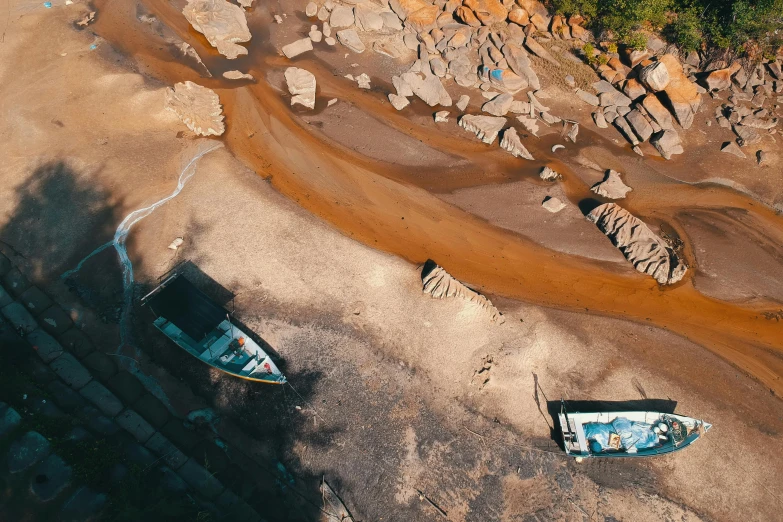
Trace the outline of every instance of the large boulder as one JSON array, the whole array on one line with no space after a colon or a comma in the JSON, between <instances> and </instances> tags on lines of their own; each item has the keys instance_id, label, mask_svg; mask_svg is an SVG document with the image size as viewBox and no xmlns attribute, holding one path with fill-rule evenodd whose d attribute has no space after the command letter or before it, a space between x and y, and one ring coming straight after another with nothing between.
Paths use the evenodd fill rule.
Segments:
<instances>
[{"instance_id":1,"label":"large boulder","mask_svg":"<svg viewBox=\"0 0 783 522\"><path fill-rule=\"evenodd\" d=\"M357 31L353 28L348 29L344 29L336 33L338 41L344 46L357 53L363 53L366 48L363 42L359 37Z\"/></svg>"},{"instance_id":2,"label":"large boulder","mask_svg":"<svg viewBox=\"0 0 783 522\"><path fill-rule=\"evenodd\" d=\"M508 64L510 69L519 76L527 80L528 86L532 89L537 90L541 88L540 81L532 67L530 59L526 51L522 48L512 43L506 43L502 48L502 53Z\"/></svg>"},{"instance_id":3,"label":"large boulder","mask_svg":"<svg viewBox=\"0 0 783 522\"><path fill-rule=\"evenodd\" d=\"M692 125L695 114L698 110L701 103L701 97L696 86L685 74L682 67L677 58L672 55L666 54L661 57L659 61L665 65L669 75L670 80L663 91L667 102L670 107L675 118L682 128L687 129Z\"/></svg>"},{"instance_id":4,"label":"large boulder","mask_svg":"<svg viewBox=\"0 0 783 522\"><path fill-rule=\"evenodd\" d=\"M515 127L510 127L504 131L502 139L500 143L500 147L512 154L514 157L518 157L530 160L535 160L532 155L521 142Z\"/></svg>"},{"instance_id":5,"label":"large boulder","mask_svg":"<svg viewBox=\"0 0 783 522\"><path fill-rule=\"evenodd\" d=\"M608 170L605 175L605 178L591 187L591 190L595 193L603 197L610 199L621 199L625 198L627 193L633 189L624 184L619 173L613 170Z\"/></svg>"},{"instance_id":6,"label":"large boulder","mask_svg":"<svg viewBox=\"0 0 783 522\"><path fill-rule=\"evenodd\" d=\"M547 61L556 66L560 65L558 61L537 41L531 37L527 37L525 40L525 45L528 49L531 52L535 55L546 60Z\"/></svg>"},{"instance_id":7,"label":"large boulder","mask_svg":"<svg viewBox=\"0 0 783 522\"><path fill-rule=\"evenodd\" d=\"M452 105L452 99L442 84L440 79L427 70L426 73L405 72L401 77L403 81L409 85L414 95L421 99L430 106L441 105L447 107Z\"/></svg>"},{"instance_id":8,"label":"large boulder","mask_svg":"<svg viewBox=\"0 0 783 522\"><path fill-rule=\"evenodd\" d=\"M503 117L499 117L479 115L472 115L466 114L459 118L459 125L465 130L473 133L486 144L490 144L494 142L500 131L505 125L507 120Z\"/></svg>"},{"instance_id":9,"label":"large boulder","mask_svg":"<svg viewBox=\"0 0 783 522\"><path fill-rule=\"evenodd\" d=\"M639 110L635 109L629 112L625 117L634 132L639 138L641 142L647 141L653 133L653 129L649 122Z\"/></svg>"},{"instance_id":10,"label":"large boulder","mask_svg":"<svg viewBox=\"0 0 783 522\"><path fill-rule=\"evenodd\" d=\"M225 128L223 120L222 109L218 95L212 90L189 81L176 83L174 87L167 89L165 95L165 105L166 109L173 111L186 125L190 130L199 135L207 136L212 135L218 136L223 134Z\"/></svg>"},{"instance_id":11,"label":"large boulder","mask_svg":"<svg viewBox=\"0 0 783 522\"><path fill-rule=\"evenodd\" d=\"M670 247L643 222L619 206L613 203L607 203L597 207L587 215L587 219L596 224L599 228L633 265L640 272L645 273L651 276L662 285L672 284L681 280L687 271L687 267L679 258L676 252Z\"/></svg>"},{"instance_id":12,"label":"large boulder","mask_svg":"<svg viewBox=\"0 0 783 522\"><path fill-rule=\"evenodd\" d=\"M740 62L735 62L729 67L711 71L701 78L700 83L709 91L722 91L730 88L732 83L731 78L741 67Z\"/></svg>"},{"instance_id":13,"label":"large boulder","mask_svg":"<svg viewBox=\"0 0 783 522\"><path fill-rule=\"evenodd\" d=\"M490 70L487 76L491 84L496 88L502 91L513 94L528 87L528 83L526 79L518 75L511 70L507 69L495 68Z\"/></svg>"},{"instance_id":14,"label":"large boulder","mask_svg":"<svg viewBox=\"0 0 783 522\"><path fill-rule=\"evenodd\" d=\"M639 74L639 80L650 90L654 92L663 91L668 85L671 80L671 78L667 67L665 61L657 61L642 68Z\"/></svg>"},{"instance_id":15,"label":"large boulder","mask_svg":"<svg viewBox=\"0 0 783 522\"><path fill-rule=\"evenodd\" d=\"M291 101L291 105L300 104L310 109L314 109L315 105L316 81L315 76L307 70L295 67L288 67L285 72L285 77L288 89L292 96Z\"/></svg>"},{"instance_id":16,"label":"large boulder","mask_svg":"<svg viewBox=\"0 0 783 522\"><path fill-rule=\"evenodd\" d=\"M498 310L494 307L489 299L464 285L453 277L441 267L430 260L423 267L421 276L423 292L430 295L431 297L441 299L454 297L461 298L473 303L481 309L489 313L490 319L494 322L503 322L502 316Z\"/></svg>"},{"instance_id":17,"label":"large boulder","mask_svg":"<svg viewBox=\"0 0 783 522\"><path fill-rule=\"evenodd\" d=\"M236 43L246 42L251 39L244 10L238 6L225 0L189 0L182 13L195 30L203 34L212 46L229 59L233 59L248 53L248 49Z\"/></svg>"},{"instance_id":18,"label":"large boulder","mask_svg":"<svg viewBox=\"0 0 783 522\"><path fill-rule=\"evenodd\" d=\"M673 120L670 112L665 108L656 95L652 94L648 94L641 102L642 107L646 110L650 117L654 121L664 130L674 130L674 125Z\"/></svg>"},{"instance_id":19,"label":"large boulder","mask_svg":"<svg viewBox=\"0 0 783 522\"><path fill-rule=\"evenodd\" d=\"M666 160L671 159L671 155L680 154L684 152L679 135L674 129L666 129L654 134L650 140L650 142Z\"/></svg>"},{"instance_id":20,"label":"large boulder","mask_svg":"<svg viewBox=\"0 0 783 522\"><path fill-rule=\"evenodd\" d=\"M486 26L490 26L496 23L504 21L508 15L506 8L497 0L464 0L463 5L471 9L479 21Z\"/></svg>"},{"instance_id":21,"label":"large boulder","mask_svg":"<svg viewBox=\"0 0 783 522\"><path fill-rule=\"evenodd\" d=\"M512 95L508 93L502 93L483 104L481 110L484 112L494 116L505 116L509 111L514 100Z\"/></svg>"}]
</instances>

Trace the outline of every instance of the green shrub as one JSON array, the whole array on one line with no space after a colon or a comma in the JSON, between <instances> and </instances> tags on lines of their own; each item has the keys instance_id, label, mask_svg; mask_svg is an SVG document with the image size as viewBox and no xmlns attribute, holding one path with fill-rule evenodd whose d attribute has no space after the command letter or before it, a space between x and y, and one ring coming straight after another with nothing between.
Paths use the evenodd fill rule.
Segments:
<instances>
[{"instance_id":1,"label":"green shrub","mask_svg":"<svg viewBox=\"0 0 783 522\"><path fill-rule=\"evenodd\" d=\"M704 35L701 26L701 21L697 10L691 8L678 13L666 28L664 33L669 40L687 51L693 51L698 49L704 41Z\"/></svg>"},{"instance_id":2,"label":"green shrub","mask_svg":"<svg viewBox=\"0 0 783 522\"><path fill-rule=\"evenodd\" d=\"M618 47L616 43L612 42L608 44L607 48L607 52L614 54L616 54L618 51Z\"/></svg>"},{"instance_id":3,"label":"green shrub","mask_svg":"<svg viewBox=\"0 0 783 522\"><path fill-rule=\"evenodd\" d=\"M629 47L637 51L644 51L647 47L647 36L643 33L639 32L635 32L623 39L623 43L624 43Z\"/></svg>"},{"instance_id":4,"label":"green shrub","mask_svg":"<svg viewBox=\"0 0 783 522\"><path fill-rule=\"evenodd\" d=\"M580 14L588 20L595 18L598 12L598 0L553 0L552 4L556 13L568 16L574 14Z\"/></svg>"}]
</instances>

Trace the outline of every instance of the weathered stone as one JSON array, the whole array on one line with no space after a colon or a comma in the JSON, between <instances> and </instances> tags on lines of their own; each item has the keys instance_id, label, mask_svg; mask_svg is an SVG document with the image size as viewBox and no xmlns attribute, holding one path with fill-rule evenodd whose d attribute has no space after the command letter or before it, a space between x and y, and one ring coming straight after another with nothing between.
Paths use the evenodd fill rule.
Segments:
<instances>
[{"instance_id":1,"label":"weathered stone","mask_svg":"<svg viewBox=\"0 0 783 522\"><path fill-rule=\"evenodd\" d=\"M17 298L21 297L26 290L30 287L30 283L27 279L18 269L14 267L7 271L3 278L3 285L8 292L13 296Z\"/></svg>"},{"instance_id":2,"label":"weathered stone","mask_svg":"<svg viewBox=\"0 0 783 522\"><path fill-rule=\"evenodd\" d=\"M117 424L128 432L140 443L144 443L152 436L155 431L155 429L135 411L127 408L114 419Z\"/></svg>"},{"instance_id":3,"label":"weathered stone","mask_svg":"<svg viewBox=\"0 0 783 522\"><path fill-rule=\"evenodd\" d=\"M53 400L59 407L68 412L73 412L85 405L85 399L77 392L65 385L60 380L56 379L47 384L47 389L51 395Z\"/></svg>"},{"instance_id":4,"label":"weathered stone","mask_svg":"<svg viewBox=\"0 0 783 522\"><path fill-rule=\"evenodd\" d=\"M437 123L444 123L449 121L449 112L447 111L439 111L434 114L434 121Z\"/></svg>"},{"instance_id":5,"label":"weathered stone","mask_svg":"<svg viewBox=\"0 0 783 522\"><path fill-rule=\"evenodd\" d=\"M494 142L499 132L505 125L507 121L506 118L500 117L477 115L470 115L466 114L459 118L459 125L466 130L473 133L486 144L490 144Z\"/></svg>"},{"instance_id":6,"label":"weathered stone","mask_svg":"<svg viewBox=\"0 0 783 522\"><path fill-rule=\"evenodd\" d=\"M411 13L405 20L405 25L409 27L418 33L426 33L437 27L437 20L441 10L436 5L427 5Z\"/></svg>"},{"instance_id":7,"label":"weathered stone","mask_svg":"<svg viewBox=\"0 0 783 522\"><path fill-rule=\"evenodd\" d=\"M354 52L359 53L363 53L366 49L364 44L359 37L355 29L351 28L352 29L344 29L336 33L337 38L340 43Z\"/></svg>"},{"instance_id":8,"label":"weathered stone","mask_svg":"<svg viewBox=\"0 0 783 522\"><path fill-rule=\"evenodd\" d=\"M757 144L761 141L761 135L753 128L740 125L733 125L732 128L735 133L739 137L738 144L743 147L745 146Z\"/></svg>"},{"instance_id":9,"label":"weathered stone","mask_svg":"<svg viewBox=\"0 0 783 522\"><path fill-rule=\"evenodd\" d=\"M96 492L86 486L80 488L67 500L63 503L58 520L62 522L72 522L92 520L100 513L106 504L107 498L105 494Z\"/></svg>"},{"instance_id":10,"label":"weathered stone","mask_svg":"<svg viewBox=\"0 0 783 522\"><path fill-rule=\"evenodd\" d=\"M146 447L160 458L169 466L174 469L178 469L187 461L188 457L173 444L164 436L160 432L155 432L147 441L145 444Z\"/></svg>"},{"instance_id":11,"label":"weathered stone","mask_svg":"<svg viewBox=\"0 0 783 522\"><path fill-rule=\"evenodd\" d=\"M88 355L81 361L95 376L104 381L108 381L117 371L115 360L105 353L94 351Z\"/></svg>"},{"instance_id":12,"label":"weathered stone","mask_svg":"<svg viewBox=\"0 0 783 522\"><path fill-rule=\"evenodd\" d=\"M13 302L0 309L2 314L18 333L23 334L28 334L38 328L38 325L34 318L22 304L18 302Z\"/></svg>"},{"instance_id":13,"label":"weathered stone","mask_svg":"<svg viewBox=\"0 0 783 522\"><path fill-rule=\"evenodd\" d=\"M13 474L23 471L34 465L49 455L51 449L49 441L39 433L34 431L29 431L12 443L9 449L7 461L8 467L8 471Z\"/></svg>"},{"instance_id":14,"label":"weathered stone","mask_svg":"<svg viewBox=\"0 0 783 522\"><path fill-rule=\"evenodd\" d=\"M188 20L195 30L203 34L212 46L229 59L233 59L248 53L247 49L237 43L250 41L251 34L248 28L245 13L242 8L225 0L189 0L183 11L184 16Z\"/></svg>"},{"instance_id":15,"label":"weathered stone","mask_svg":"<svg viewBox=\"0 0 783 522\"><path fill-rule=\"evenodd\" d=\"M73 326L73 322L69 314L57 305L52 305L38 315L38 320L43 328L51 334L54 335L60 335L62 334Z\"/></svg>"},{"instance_id":16,"label":"weathered stone","mask_svg":"<svg viewBox=\"0 0 783 522\"><path fill-rule=\"evenodd\" d=\"M507 9L497 0L464 0L463 5L471 9L484 26L489 26L504 21L507 17Z\"/></svg>"},{"instance_id":17,"label":"weathered stone","mask_svg":"<svg viewBox=\"0 0 783 522\"><path fill-rule=\"evenodd\" d=\"M495 97L483 105L481 110L494 116L505 116L509 111L511 105L514 100L512 94L504 93Z\"/></svg>"},{"instance_id":18,"label":"weathered stone","mask_svg":"<svg viewBox=\"0 0 783 522\"><path fill-rule=\"evenodd\" d=\"M133 408L146 420L153 426L158 429L162 428L169 420L171 416L170 412L160 400L150 393L146 393L137 401L133 404Z\"/></svg>"},{"instance_id":19,"label":"weathered stone","mask_svg":"<svg viewBox=\"0 0 783 522\"><path fill-rule=\"evenodd\" d=\"M663 91L669 85L671 78L665 61L656 61L642 68L639 74L639 80L650 90L654 92Z\"/></svg>"},{"instance_id":20,"label":"weathered stone","mask_svg":"<svg viewBox=\"0 0 783 522\"><path fill-rule=\"evenodd\" d=\"M602 128L607 128L608 126L607 122L604 115L603 111L599 109L599 110L593 113L592 114L593 119L597 127Z\"/></svg>"},{"instance_id":21,"label":"weathered stone","mask_svg":"<svg viewBox=\"0 0 783 522\"><path fill-rule=\"evenodd\" d=\"M36 286L30 286L20 297L19 299L32 314L36 315L50 307L53 303L49 297Z\"/></svg>"},{"instance_id":22,"label":"weathered stone","mask_svg":"<svg viewBox=\"0 0 783 522\"><path fill-rule=\"evenodd\" d=\"M120 432L120 427L113 421L104 415L96 408L86 403L82 408L75 413L78 418L83 421L90 430L104 436L111 436Z\"/></svg>"},{"instance_id":23,"label":"weathered stone","mask_svg":"<svg viewBox=\"0 0 783 522\"><path fill-rule=\"evenodd\" d=\"M502 316L498 310L492 305L491 301L484 296L472 290L453 277L444 269L430 260L424 266L421 273L422 285L422 291L434 298L441 299L455 297L460 298L472 303L489 314L492 321L502 323L503 321Z\"/></svg>"},{"instance_id":24,"label":"weathered stone","mask_svg":"<svg viewBox=\"0 0 783 522\"><path fill-rule=\"evenodd\" d=\"M633 189L624 184L618 172L609 169L605 174L604 179L591 187L591 190L595 193L603 197L610 199L620 199L625 198L627 193Z\"/></svg>"},{"instance_id":25,"label":"weathered stone","mask_svg":"<svg viewBox=\"0 0 783 522\"><path fill-rule=\"evenodd\" d=\"M684 152L679 135L674 129L667 129L653 135L650 142L666 160L670 160L672 155L681 154Z\"/></svg>"},{"instance_id":26,"label":"weathered stone","mask_svg":"<svg viewBox=\"0 0 783 522\"><path fill-rule=\"evenodd\" d=\"M48 363L60 356L63 352L62 346L52 337L41 329L36 329L28 334L26 338L43 362Z\"/></svg>"},{"instance_id":27,"label":"weathered stone","mask_svg":"<svg viewBox=\"0 0 783 522\"><path fill-rule=\"evenodd\" d=\"M124 408L119 399L100 383L93 380L78 391L82 396L98 408L101 412L110 417L117 415Z\"/></svg>"},{"instance_id":28,"label":"weathered stone","mask_svg":"<svg viewBox=\"0 0 783 522\"><path fill-rule=\"evenodd\" d=\"M443 86L439 78L431 74L425 74L419 73L407 72L402 75L402 79L411 87L412 92L430 106L434 106L439 104L446 107L452 106L452 102L451 98Z\"/></svg>"},{"instance_id":29,"label":"weathered stone","mask_svg":"<svg viewBox=\"0 0 783 522\"><path fill-rule=\"evenodd\" d=\"M614 203L609 203L598 206L587 215L587 219L595 223L601 231L605 233L613 243L634 266L638 271L650 275L663 285L675 283L683 278L687 269L674 250L667 245L662 239L652 232L646 224Z\"/></svg>"},{"instance_id":30,"label":"weathered stone","mask_svg":"<svg viewBox=\"0 0 783 522\"><path fill-rule=\"evenodd\" d=\"M547 196L542 203L542 207L548 211L552 213L556 213L568 206L559 199L560 198Z\"/></svg>"},{"instance_id":31,"label":"weathered stone","mask_svg":"<svg viewBox=\"0 0 783 522\"><path fill-rule=\"evenodd\" d=\"M540 89L540 81L532 67L530 59L527 53L523 48L511 43L506 43L502 48L502 53L512 71L522 78L526 79L530 88L536 90Z\"/></svg>"},{"instance_id":32,"label":"weathered stone","mask_svg":"<svg viewBox=\"0 0 783 522\"><path fill-rule=\"evenodd\" d=\"M401 22L398 16L391 12L382 12L379 14L383 22L383 29L395 32L402 31L403 27Z\"/></svg>"},{"instance_id":33,"label":"weathered stone","mask_svg":"<svg viewBox=\"0 0 783 522\"><path fill-rule=\"evenodd\" d=\"M470 97L467 95L461 95L459 99L456 104L456 107L461 111L465 111L470 101Z\"/></svg>"},{"instance_id":34,"label":"weathered stone","mask_svg":"<svg viewBox=\"0 0 783 522\"><path fill-rule=\"evenodd\" d=\"M313 47L312 45L312 41L309 37L307 38L303 38L283 46L281 49L284 55L288 58L293 58L308 51L312 51Z\"/></svg>"},{"instance_id":35,"label":"weathered stone","mask_svg":"<svg viewBox=\"0 0 783 522\"><path fill-rule=\"evenodd\" d=\"M653 133L653 129L648 121L638 110L634 109L628 113L625 117L634 132L642 142L647 141Z\"/></svg>"},{"instance_id":36,"label":"weathered stone","mask_svg":"<svg viewBox=\"0 0 783 522\"><path fill-rule=\"evenodd\" d=\"M220 481L202 466L197 463L194 459L188 459L176 472L185 482L201 495L211 500L215 499L224 489Z\"/></svg>"},{"instance_id":37,"label":"weathered stone","mask_svg":"<svg viewBox=\"0 0 783 522\"><path fill-rule=\"evenodd\" d=\"M562 179L562 175L547 166L548 167L543 167L539 174L540 178L545 181L556 181Z\"/></svg>"},{"instance_id":38,"label":"weathered stone","mask_svg":"<svg viewBox=\"0 0 783 522\"><path fill-rule=\"evenodd\" d=\"M521 123L526 130L537 137L539 129L537 119L533 117L529 117L522 115L517 116L517 120Z\"/></svg>"},{"instance_id":39,"label":"weathered stone","mask_svg":"<svg viewBox=\"0 0 783 522\"><path fill-rule=\"evenodd\" d=\"M472 27L479 27L482 25L479 19L475 15L472 10L465 6L461 6L456 9L455 14L459 20Z\"/></svg>"},{"instance_id":40,"label":"weathered stone","mask_svg":"<svg viewBox=\"0 0 783 522\"><path fill-rule=\"evenodd\" d=\"M314 2L310 2L306 5L305 12L306 16L310 17L314 17L317 15L318 11L318 5Z\"/></svg>"},{"instance_id":41,"label":"weathered stone","mask_svg":"<svg viewBox=\"0 0 783 522\"><path fill-rule=\"evenodd\" d=\"M731 67L722 69L714 70L708 73L701 81L702 83L708 91L722 91L730 88L732 83L731 78L741 67L739 62L735 62Z\"/></svg>"},{"instance_id":42,"label":"weathered stone","mask_svg":"<svg viewBox=\"0 0 783 522\"><path fill-rule=\"evenodd\" d=\"M316 81L315 76L307 70L295 67L288 67L285 72L285 78L289 92L292 96L291 101L291 105L299 104L313 110L315 106Z\"/></svg>"},{"instance_id":43,"label":"weathered stone","mask_svg":"<svg viewBox=\"0 0 783 522\"><path fill-rule=\"evenodd\" d=\"M529 22L529 15L524 9L517 7L512 8L508 15L508 20L521 26L526 26Z\"/></svg>"},{"instance_id":44,"label":"weathered stone","mask_svg":"<svg viewBox=\"0 0 783 522\"><path fill-rule=\"evenodd\" d=\"M740 148L734 141L730 141L723 144L721 151L722 152L731 154L743 159L747 157Z\"/></svg>"},{"instance_id":45,"label":"weathered stone","mask_svg":"<svg viewBox=\"0 0 783 522\"><path fill-rule=\"evenodd\" d=\"M600 102L598 96L578 88L575 93L581 100L590 105L596 106L596 107L600 105Z\"/></svg>"},{"instance_id":46,"label":"weathered stone","mask_svg":"<svg viewBox=\"0 0 783 522\"><path fill-rule=\"evenodd\" d=\"M133 375L126 371L122 371L114 375L110 380L106 382L107 387L118 397L127 404L133 404L143 395L145 391L143 386L139 380Z\"/></svg>"},{"instance_id":47,"label":"weathered stone","mask_svg":"<svg viewBox=\"0 0 783 522\"><path fill-rule=\"evenodd\" d=\"M626 107L631 106L632 100L618 90L614 89L610 91L601 92L598 97L599 99L599 105L604 107L611 106Z\"/></svg>"},{"instance_id":48,"label":"weathered stone","mask_svg":"<svg viewBox=\"0 0 783 522\"><path fill-rule=\"evenodd\" d=\"M157 459L146 447L134 442L124 444L123 453L129 465L135 465L140 467L143 469L148 469L156 463Z\"/></svg>"},{"instance_id":49,"label":"weathered stone","mask_svg":"<svg viewBox=\"0 0 783 522\"><path fill-rule=\"evenodd\" d=\"M636 146L640 143L638 139L627 121L623 116L618 114L618 116L614 119L613 124L621 133L632 146Z\"/></svg>"},{"instance_id":50,"label":"weathered stone","mask_svg":"<svg viewBox=\"0 0 783 522\"><path fill-rule=\"evenodd\" d=\"M355 24L354 10L350 7L346 6L336 6L331 12L329 23L332 28L346 28Z\"/></svg>"},{"instance_id":51,"label":"weathered stone","mask_svg":"<svg viewBox=\"0 0 783 522\"><path fill-rule=\"evenodd\" d=\"M31 482L31 491L40 501L45 502L52 500L64 490L70 483L72 476L72 469L57 455L51 454L40 463L33 472L33 476Z\"/></svg>"},{"instance_id":52,"label":"weathered stone","mask_svg":"<svg viewBox=\"0 0 783 522\"><path fill-rule=\"evenodd\" d=\"M165 102L166 109L173 111L191 131L197 134L205 136L213 135L217 136L222 135L225 129L220 101L218 95L212 90L189 81L175 84L174 89L166 89Z\"/></svg>"},{"instance_id":53,"label":"weathered stone","mask_svg":"<svg viewBox=\"0 0 783 522\"><path fill-rule=\"evenodd\" d=\"M647 112L652 120L656 122L663 130L674 130L674 124L670 112L668 111L654 94L648 94L641 102L642 106Z\"/></svg>"},{"instance_id":54,"label":"weathered stone","mask_svg":"<svg viewBox=\"0 0 783 522\"><path fill-rule=\"evenodd\" d=\"M51 363L50 366L68 385L77 390L81 389L85 385L91 380L91 376L89 372L74 356L69 353L65 352Z\"/></svg>"},{"instance_id":55,"label":"weathered stone","mask_svg":"<svg viewBox=\"0 0 783 522\"><path fill-rule=\"evenodd\" d=\"M402 96L392 93L388 94L388 98L393 107L398 111L403 109L409 105L410 101L406 98Z\"/></svg>"},{"instance_id":56,"label":"weathered stone","mask_svg":"<svg viewBox=\"0 0 783 522\"><path fill-rule=\"evenodd\" d=\"M16 410L7 405L6 403L0 402L0 438L13 431L21 422L21 417Z\"/></svg>"},{"instance_id":57,"label":"weathered stone","mask_svg":"<svg viewBox=\"0 0 783 522\"><path fill-rule=\"evenodd\" d=\"M518 157L529 160L534 160L534 158L522 143L518 135L517 131L514 127L510 127L504 131L503 136L500 142L500 147L509 152L515 157Z\"/></svg>"},{"instance_id":58,"label":"weathered stone","mask_svg":"<svg viewBox=\"0 0 783 522\"><path fill-rule=\"evenodd\" d=\"M559 66L559 62L538 42L532 37L528 37L525 41L525 47L531 52L537 56L547 61L556 66Z\"/></svg>"},{"instance_id":59,"label":"weathered stone","mask_svg":"<svg viewBox=\"0 0 783 522\"><path fill-rule=\"evenodd\" d=\"M637 80L633 79L628 79L625 83L623 87L623 91L631 100L636 100L646 95L647 93L646 89Z\"/></svg>"}]
</instances>

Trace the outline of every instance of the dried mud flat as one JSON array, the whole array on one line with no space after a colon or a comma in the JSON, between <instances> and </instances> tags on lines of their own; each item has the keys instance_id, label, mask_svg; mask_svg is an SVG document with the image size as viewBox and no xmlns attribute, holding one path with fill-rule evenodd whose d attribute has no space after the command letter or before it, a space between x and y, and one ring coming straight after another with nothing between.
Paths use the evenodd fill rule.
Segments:
<instances>
[{"instance_id":1,"label":"dried mud flat","mask_svg":"<svg viewBox=\"0 0 783 522\"><path fill-rule=\"evenodd\" d=\"M503 151L489 152L455 125L436 127L424 110L405 117L391 109L380 91L362 92L341 79L355 61L375 79L383 67L364 56L342 59L342 51L295 61L318 75L319 89L315 114L289 109L281 76L288 62L266 48L299 38L304 1L250 11L250 52L228 65L264 80L247 86L220 80L218 55L167 5L109 1L98 4L97 23L79 32L72 25L85 8L42 10L31 4L14 12L0 52L0 107L3 112L0 177L0 248L77 310L86 329L119 344L113 310L122 306L121 275L111 251L89 260L70 293L58 276L111 236L125 215L170 193L197 140L164 106L165 89L187 79L216 90L225 108L228 146L204 157L182 193L135 226L128 248L139 285L148 285L180 261L187 259L205 276L234 293L238 317L278 352L297 391L262 388L206 371L154 332L145 309L133 309L133 345L121 353L139 358L173 409L190 410L187 387L246 430L256 453L281 462L296 476L298 490L318 502L317 481L325 474L358 520L443 520L419 492L440 506L451 520L774 520L779 514L783 409L769 388L779 389L781 323L761 312L780 308L780 218L762 202L723 186L692 186L671 181L698 170L686 153L673 167L641 159L597 133L559 157L548 154L551 136L529 146L534 156L567 176L556 189L539 181L534 168L518 168ZM716 427L704 440L678 455L640 462L572 462L553 448L545 400L671 398L681 412L709 419ZM695 276L666 291L630 268L602 234L578 219L577 205L604 174L579 166L577 155L622 172L634 190L624 204L636 215L681 237ZM495 325L465 301L431 299L422 293L418 265L431 257L455 276L490 295L506 322ZM192 43L214 75L210 80L163 43L163 29L138 22L141 12L153 12L168 31ZM355 137L367 126L412 137L398 164L395 142ZM572 202L567 214L548 214L533 203L547 194ZM317 520L317 513L290 508L274 520ZM520 205L490 205L505 184ZM739 237L749 245L737 259L726 253ZM558 223L550 235L541 230L561 216L571 227ZM176 236L186 239L179 251L166 249ZM285 506L291 494L266 492ZM272 25L271 14L288 15L282 25ZM439 166L427 162L428 150L440 155ZM177 378L163 378L158 364Z\"/></svg>"}]
</instances>

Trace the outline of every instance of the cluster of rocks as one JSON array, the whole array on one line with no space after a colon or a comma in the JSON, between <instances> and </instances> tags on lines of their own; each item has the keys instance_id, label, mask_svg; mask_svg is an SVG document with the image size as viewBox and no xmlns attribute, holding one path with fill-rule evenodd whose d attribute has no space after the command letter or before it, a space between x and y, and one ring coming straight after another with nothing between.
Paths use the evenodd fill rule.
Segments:
<instances>
[{"instance_id":1,"label":"cluster of rocks","mask_svg":"<svg viewBox=\"0 0 783 522\"><path fill-rule=\"evenodd\" d=\"M729 100L716 110L715 116L720 126L733 130L736 135L736 146L730 143L724 144L724 151L745 157L739 148L758 143L762 132L774 132L778 121L775 117L781 95L774 104L775 95L783 92L783 77L780 58L756 65L749 74L737 60L729 66L724 62L703 60L697 52L688 53L682 63L675 48L669 47L656 38L650 37L646 51L625 50L621 53L607 53L605 63L595 61L595 69L602 79L593 85L594 93L576 89L577 97L596 108L592 115L595 124L601 129L613 124L638 154L643 155L639 144L648 140L666 160L684 152L678 129L687 130L693 125L694 119L702 104L702 96L708 94L719 99L721 91L730 91ZM601 43L606 49L610 44Z\"/></svg>"},{"instance_id":2,"label":"cluster of rocks","mask_svg":"<svg viewBox=\"0 0 783 522\"><path fill-rule=\"evenodd\" d=\"M595 223L598 227L602 231L633 265L638 271L650 275L663 285L673 284L682 279L687 271L687 267L672 248L643 222L621 207L613 203L606 203L595 208L587 215L587 219Z\"/></svg>"},{"instance_id":3,"label":"cluster of rocks","mask_svg":"<svg viewBox=\"0 0 783 522\"><path fill-rule=\"evenodd\" d=\"M720 127L732 130L736 136L735 141L724 143L721 151L745 158L745 153L740 149L758 144L765 133L772 134L777 133L780 110L783 103L783 57L757 64L749 73L737 61L729 66L715 69L701 75L699 80L714 98L720 99L723 93L729 93L727 101L715 109L715 118ZM757 150L756 159L763 166L765 153Z\"/></svg>"},{"instance_id":4,"label":"cluster of rocks","mask_svg":"<svg viewBox=\"0 0 783 522\"><path fill-rule=\"evenodd\" d=\"M486 310L489 314L492 321L501 323L503 322L502 315L486 297L472 290L452 276L441 267L431 260L424 264L421 275L423 292L439 299L454 297L462 298L477 305L481 309Z\"/></svg>"}]
</instances>

